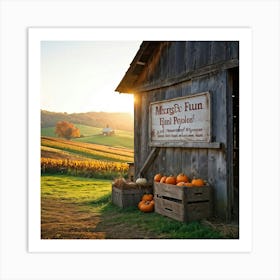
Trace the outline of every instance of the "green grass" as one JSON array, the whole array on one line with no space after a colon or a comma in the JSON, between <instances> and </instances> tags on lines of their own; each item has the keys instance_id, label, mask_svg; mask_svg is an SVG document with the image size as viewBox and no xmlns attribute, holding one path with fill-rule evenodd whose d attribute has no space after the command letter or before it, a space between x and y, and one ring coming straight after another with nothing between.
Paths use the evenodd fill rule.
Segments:
<instances>
[{"instance_id":1,"label":"green grass","mask_svg":"<svg viewBox=\"0 0 280 280\"><path fill-rule=\"evenodd\" d=\"M41 128L41 136L53 137L57 137L57 135L55 133L55 127L48 127L44 128Z\"/></svg>"},{"instance_id":2,"label":"green grass","mask_svg":"<svg viewBox=\"0 0 280 280\"><path fill-rule=\"evenodd\" d=\"M111 203L111 181L108 180L94 179L66 176L65 175L57 176L41 176L41 192L42 198L52 201L60 201L70 203L75 203L78 210L84 213L92 213L100 215L100 225L104 230L108 230L112 233L116 232L121 233L133 228L137 231L147 232L153 238L175 239L194 238L201 238L205 239L214 238L223 238L220 233L198 222L184 223L173 220L155 213L142 213L136 207L132 207L124 209L119 208Z\"/></svg>"},{"instance_id":3,"label":"green grass","mask_svg":"<svg viewBox=\"0 0 280 280\"><path fill-rule=\"evenodd\" d=\"M188 238L197 239L222 238L221 234L205 226L198 222L183 223L158 214L154 212L152 213L144 213L133 207L122 209L116 206L111 204L107 204L102 210L106 215L113 217L114 220L127 225L127 226L131 226L137 224L139 228L145 230L154 232L159 238L178 239L183 239Z\"/></svg>"},{"instance_id":4,"label":"green grass","mask_svg":"<svg viewBox=\"0 0 280 280\"><path fill-rule=\"evenodd\" d=\"M80 134L85 136L89 136L93 135L100 134L102 130L101 128L94 127L78 124L73 124L80 129ZM55 127L47 127L45 128L41 128L41 136L54 137L56 137L55 131Z\"/></svg>"},{"instance_id":5,"label":"green grass","mask_svg":"<svg viewBox=\"0 0 280 280\"><path fill-rule=\"evenodd\" d=\"M102 130L101 128L93 127L85 125L78 124L74 124L78 129L79 127L80 133L80 134L86 137L86 136L97 135L95 134L100 134Z\"/></svg>"},{"instance_id":6,"label":"green grass","mask_svg":"<svg viewBox=\"0 0 280 280\"><path fill-rule=\"evenodd\" d=\"M73 124L80 129L80 133L84 137L72 139L72 141L97 144L105 145L115 147L122 147L126 148L133 149L134 145L134 143L133 132L131 131L115 130L116 134L113 136L105 136L101 135L102 129L102 128L93 127L84 125L77 124ZM55 127L48 127L46 128L42 128L41 131L41 136L53 137L57 137L54 132L55 131Z\"/></svg>"},{"instance_id":7,"label":"green grass","mask_svg":"<svg viewBox=\"0 0 280 280\"><path fill-rule=\"evenodd\" d=\"M45 175L41 177L41 196L47 198L58 199L72 203L77 203L81 205L89 204L93 201L97 201L103 196L109 194L111 181L103 179L96 179L71 176L59 175ZM95 211L96 209L88 207L87 208L88 211Z\"/></svg>"},{"instance_id":8,"label":"green grass","mask_svg":"<svg viewBox=\"0 0 280 280\"><path fill-rule=\"evenodd\" d=\"M81 142L97 144L115 147L122 147L132 149L134 148L133 137L131 137L121 136L117 134L113 136L109 136L97 135L85 137L73 139L74 141Z\"/></svg>"}]
</instances>

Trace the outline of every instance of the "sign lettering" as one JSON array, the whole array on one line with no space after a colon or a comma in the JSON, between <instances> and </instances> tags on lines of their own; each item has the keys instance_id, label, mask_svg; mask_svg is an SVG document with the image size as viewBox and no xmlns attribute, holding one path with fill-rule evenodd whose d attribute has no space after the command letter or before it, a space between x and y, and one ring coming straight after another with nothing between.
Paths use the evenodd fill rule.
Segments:
<instances>
[{"instance_id":1,"label":"sign lettering","mask_svg":"<svg viewBox=\"0 0 280 280\"><path fill-rule=\"evenodd\" d=\"M178 141L199 142L210 142L211 137L210 122L211 124L210 115L210 96L208 92L158 102L151 103L150 108L150 142L174 142Z\"/></svg>"}]
</instances>

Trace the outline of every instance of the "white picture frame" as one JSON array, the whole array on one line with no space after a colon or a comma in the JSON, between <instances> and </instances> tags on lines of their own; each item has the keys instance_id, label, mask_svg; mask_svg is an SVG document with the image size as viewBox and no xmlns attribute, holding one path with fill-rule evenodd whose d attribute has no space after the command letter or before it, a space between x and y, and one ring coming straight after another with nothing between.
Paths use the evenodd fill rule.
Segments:
<instances>
[{"instance_id":1,"label":"white picture frame","mask_svg":"<svg viewBox=\"0 0 280 280\"><path fill-rule=\"evenodd\" d=\"M279 279L279 190L279 110L275 110L279 107L279 1L220 1L218 10L215 1L154 1L151 5L145 2L97 1L5 1L0 1L1 71L1 123L0 256L0 279L144 279ZM248 86L243 88L248 94L241 99L241 119L246 119L246 125L240 133L244 140L241 154L242 188L240 192L241 198L249 200L241 202L241 238L236 242L214 242L210 245L203 241L188 242L184 245L180 240L163 241L157 243L151 240L128 241L126 245L121 241L115 244L115 240L102 240L91 249L88 242L77 242L69 239L62 243L51 240L42 242L38 237L38 189L37 165L38 131L38 116L35 111L39 104L38 96L31 90L37 90L39 82L34 76L26 73L35 70L41 64L35 59L30 65L30 59L38 56L36 44L43 38L60 40L76 32L77 40L83 39L90 30L94 30L94 38L119 38L118 30L126 30L130 40L137 39L142 31L142 39L166 38L166 34L170 34L169 39L177 39L184 33L187 37L199 38L202 33L205 40L219 39L211 33L212 28L215 32L224 34L223 40L235 38L241 42L240 66L241 82ZM264 153L263 147L264 143L263 133L271 137ZM270 106L263 106L263 96L271 99ZM263 191L268 188L272 195L266 200ZM27 31L32 29L36 31L30 36ZM261 68L272 70L264 72Z\"/></svg>"}]
</instances>

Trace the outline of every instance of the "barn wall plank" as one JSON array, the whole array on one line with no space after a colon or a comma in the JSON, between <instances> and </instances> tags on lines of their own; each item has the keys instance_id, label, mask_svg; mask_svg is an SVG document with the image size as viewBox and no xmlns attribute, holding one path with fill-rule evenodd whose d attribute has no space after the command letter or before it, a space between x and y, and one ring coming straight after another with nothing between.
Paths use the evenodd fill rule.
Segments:
<instances>
[{"instance_id":1,"label":"barn wall plank","mask_svg":"<svg viewBox=\"0 0 280 280\"><path fill-rule=\"evenodd\" d=\"M142 105L141 107L142 101L142 95L140 94L135 94L134 97L135 101L134 106L134 160L135 170L135 174L138 174L141 167L141 134L142 124L141 111Z\"/></svg>"},{"instance_id":2,"label":"barn wall plank","mask_svg":"<svg viewBox=\"0 0 280 280\"><path fill-rule=\"evenodd\" d=\"M176 73L176 67L179 65L176 65L176 44L175 42L169 46L168 53L167 62L168 74L167 78L172 77L174 77Z\"/></svg>"},{"instance_id":3,"label":"barn wall plank","mask_svg":"<svg viewBox=\"0 0 280 280\"><path fill-rule=\"evenodd\" d=\"M183 172L191 177L201 177L206 180L213 186L214 192L214 214L226 219L228 211L227 166L226 156L227 140L227 128L228 124L226 107L227 101L227 71L222 69L218 70L216 69L212 72L208 72L189 80L185 80L177 84L156 89L139 94L135 94L138 101L135 106L135 166L136 172L140 170L151 150L149 146L149 103L159 101L206 91L209 91L211 96L212 122L211 126L212 130L212 141L222 143L222 148L213 149L204 147L203 148L195 147L162 147L150 168L147 170L146 177L151 181L155 173L172 174L176 174ZM238 42L234 44L219 42L176 42L165 48L158 63L157 67L149 72L148 84L158 83L165 80L202 67L228 59L238 58Z\"/></svg>"},{"instance_id":4,"label":"barn wall plank","mask_svg":"<svg viewBox=\"0 0 280 280\"><path fill-rule=\"evenodd\" d=\"M143 165L145 161L148 156L149 152L149 148L147 144L147 140L149 136L148 131L148 126L146 125L148 122L148 100L147 94L144 94L142 98L142 114L141 112L142 123L144 124L141 129L141 165Z\"/></svg>"},{"instance_id":5,"label":"barn wall plank","mask_svg":"<svg viewBox=\"0 0 280 280\"><path fill-rule=\"evenodd\" d=\"M185 72L185 42L183 41L178 41L174 43L176 44L175 62L175 68L174 66L175 75L178 76Z\"/></svg>"},{"instance_id":6,"label":"barn wall plank","mask_svg":"<svg viewBox=\"0 0 280 280\"><path fill-rule=\"evenodd\" d=\"M199 171L198 166L199 154L198 149L191 149L190 154L191 152L191 176L197 178L199 177Z\"/></svg>"},{"instance_id":7,"label":"barn wall plank","mask_svg":"<svg viewBox=\"0 0 280 280\"><path fill-rule=\"evenodd\" d=\"M227 60L228 59L234 59L239 57L239 42L237 41L230 41L232 42L228 42L226 43L228 50Z\"/></svg>"},{"instance_id":8,"label":"barn wall plank","mask_svg":"<svg viewBox=\"0 0 280 280\"><path fill-rule=\"evenodd\" d=\"M212 41L175 41L168 44L162 43L157 53L152 57L151 62L146 67L142 75L137 84L140 82L142 88L156 84L160 81L164 82L166 80L180 75L186 73L186 74L204 67L209 67L218 63L225 62L230 62L231 60L238 59L239 53L239 42L237 41L230 42ZM160 54L160 60L158 57Z\"/></svg>"},{"instance_id":9,"label":"barn wall plank","mask_svg":"<svg viewBox=\"0 0 280 280\"><path fill-rule=\"evenodd\" d=\"M208 65L210 64L211 54L211 42L207 41L202 41L204 42L198 42L197 45L198 45L197 47L199 51L197 61L197 68L204 67L202 66Z\"/></svg>"},{"instance_id":10,"label":"barn wall plank","mask_svg":"<svg viewBox=\"0 0 280 280\"><path fill-rule=\"evenodd\" d=\"M226 47L225 42L221 41L215 41L211 43L211 64L213 64L226 60Z\"/></svg>"},{"instance_id":11,"label":"barn wall plank","mask_svg":"<svg viewBox=\"0 0 280 280\"><path fill-rule=\"evenodd\" d=\"M198 152L198 177L200 177L206 180L208 180L208 149L199 149Z\"/></svg>"}]
</instances>

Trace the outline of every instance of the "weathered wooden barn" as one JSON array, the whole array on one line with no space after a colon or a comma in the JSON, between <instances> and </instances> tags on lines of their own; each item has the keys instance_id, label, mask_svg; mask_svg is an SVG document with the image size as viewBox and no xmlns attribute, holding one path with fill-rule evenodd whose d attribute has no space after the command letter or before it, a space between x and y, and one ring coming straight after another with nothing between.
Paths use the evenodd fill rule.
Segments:
<instances>
[{"instance_id":1,"label":"weathered wooden barn","mask_svg":"<svg viewBox=\"0 0 280 280\"><path fill-rule=\"evenodd\" d=\"M116 89L117 92L134 94L135 101L134 114L135 174L144 176L151 181L155 174L160 172L168 175L183 172L192 177L200 177L207 181L213 188L213 196L214 214L227 221L238 221L239 217L239 79L239 41L143 41L129 68L120 82Z\"/></svg>"}]
</instances>

